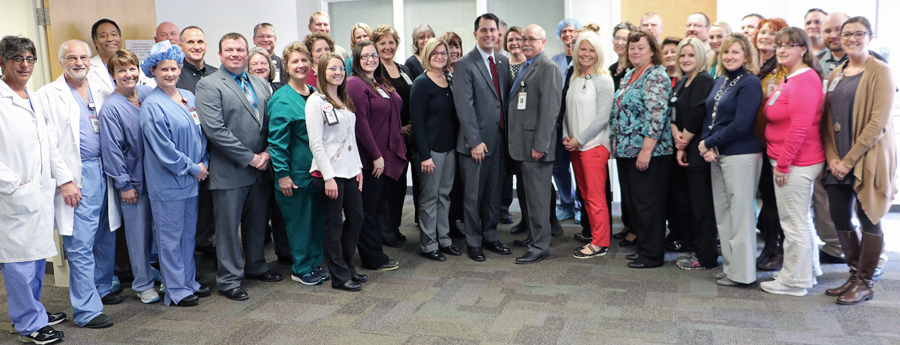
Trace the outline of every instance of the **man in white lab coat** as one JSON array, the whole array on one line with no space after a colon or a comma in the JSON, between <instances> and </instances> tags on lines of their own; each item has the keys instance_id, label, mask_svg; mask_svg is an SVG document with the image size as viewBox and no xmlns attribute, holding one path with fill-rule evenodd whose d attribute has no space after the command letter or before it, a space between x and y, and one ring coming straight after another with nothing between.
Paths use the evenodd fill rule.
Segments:
<instances>
[{"instance_id":1,"label":"man in white lab coat","mask_svg":"<svg viewBox=\"0 0 900 345\"><path fill-rule=\"evenodd\" d=\"M58 184L68 191L78 192L72 177L51 141L48 129L35 96L26 86L36 64L35 45L30 39L6 35L0 42L0 57L3 77L0 83L0 265L7 293L9 316L22 341L46 344L62 341L63 332L54 330L52 326L65 320L65 313L48 313L40 301L47 257L55 256L57 252L53 240L53 197Z\"/></svg>"},{"instance_id":2,"label":"man in white lab coat","mask_svg":"<svg viewBox=\"0 0 900 345\"><path fill-rule=\"evenodd\" d=\"M57 191L55 199L56 226L62 236L70 268L70 297L74 312L73 319L77 326L93 328L103 328L112 326L112 320L102 313L103 305L120 303L123 299L119 294L110 293L115 258L115 235L112 231L120 227L121 223L117 201L113 189L109 188L100 163L99 128L98 112L104 101L111 94L88 80L90 52L88 45L84 41L73 40L63 43L59 51L59 60L65 72L55 81L41 88L38 93L43 115L52 131L51 142L55 144L64 163L73 176L74 183L81 188L81 195L73 195L62 188Z\"/></svg>"}]
</instances>

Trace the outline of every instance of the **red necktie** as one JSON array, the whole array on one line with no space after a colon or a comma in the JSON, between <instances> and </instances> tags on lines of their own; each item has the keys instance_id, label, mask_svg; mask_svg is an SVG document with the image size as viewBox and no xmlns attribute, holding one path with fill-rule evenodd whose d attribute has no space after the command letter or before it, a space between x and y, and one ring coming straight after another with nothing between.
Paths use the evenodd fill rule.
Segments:
<instances>
[{"instance_id":1,"label":"red necktie","mask_svg":"<svg viewBox=\"0 0 900 345\"><path fill-rule=\"evenodd\" d=\"M499 81L499 77L497 69L492 56L488 57L489 62L491 75L495 89L497 93L498 98L501 102L502 106L502 100ZM504 129L505 125L504 120L504 114L503 116L504 110L501 105L501 116L499 124L501 129Z\"/></svg>"}]
</instances>

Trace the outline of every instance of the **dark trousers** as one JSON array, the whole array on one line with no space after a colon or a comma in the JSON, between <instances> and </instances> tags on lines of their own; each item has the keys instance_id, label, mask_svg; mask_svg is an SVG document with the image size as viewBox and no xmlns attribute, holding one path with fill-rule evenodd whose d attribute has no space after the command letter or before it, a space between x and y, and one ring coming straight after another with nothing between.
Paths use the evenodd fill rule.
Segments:
<instances>
[{"instance_id":1,"label":"dark trousers","mask_svg":"<svg viewBox=\"0 0 900 345\"><path fill-rule=\"evenodd\" d=\"M510 206L513 200L513 184L512 182L514 174L507 169L503 169L505 170L502 177L501 194L501 203L500 210L508 212Z\"/></svg>"},{"instance_id":2,"label":"dark trousers","mask_svg":"<svg viewBox=\"0 0 900 345\"><path fill-rule=\"evenodd\" d=\"M381 229L383 241L392 241L396 239L400 233L399 228L402 224L403 208L407 192L407 173L412 174L413 180L413 193L414 215L415 222L418 223L418 199L419 193L418 173L420 170L413 169L411 171L408 164L396 181L389 178L385 186L387 201L381 203L383 208L382 225Z\"/></svg>"},{"instance_id":3,"label":"dark trousers","mask_svg":"<svg viewBox=\"0 0 900 345\"><path fill-rule=\"evenodd\" d=\"M214 206L217 233L216 240L216 250L218 262L217 285L221 291L227 290L241 286L241 281L246 274L256 275L261 274L269 270L264 253L264 239L269 197L274 185L270 183L254 183L248 186L221 190L212 190L212 196L216 201Z\"/></svg>"},{"instance_id":4,"label":"dark trousers","mask_svg":"<svg viewBox=\"0 0 900 345\"><path fill-rule=\"evenodd\" d=\"M875 235L883 235L880 219L878 224L874 224L864 212L855 192L852 185L824 185L828 195L829 205L831 216L837 230L842 231L852 231L854 227L851 221L853 212L854 205L856 208L856 214L863 232Z\"/></svg>"},{"instance_id":5,"label":"dark trousers","mask_svg":"<svg viewBox=\"0 0 900 345\"><path fill-rule=\"evenodd\" d=\"M334 199L329 198L325 193L324 180L315 176L312 180L316 188L320 191L324 221L324 260L332 278L331 286L336 287L350 280L356 271L353 265L353 258L360 234L360 230L363 220L363 210L361 193L358 188L358 182L354 179L334 178L338 188L338 197ZM342 213L346 218L342 220Z\"/></svg>"},{"instance_id":6,"label":"dark trousers","mask_svg":"<svg viewBox=\"0 0 900 345\"><path fill-rule=\"evenodd\" d=\"M383 174L377 178L373 176L371 170L363 169L363 191L361 192L362 208L364 218L359 235L359 239L358 248L362 266L369 269L375 269L387 263L389 259L382 249L382 220L385 200L388 200L390 194L389 187L394 180Z\"/></svg>"},{"instance_id":7,"label":"dark trousers","mask_svg":"<svg viewBox=\"0 0 900 345\"><path fill-rule=\"evenodd\" d=\"M273 190L270 197L268 215L269 215L270 227L272 233L274 245L275 253L277 257L291 257L291 250L286 230L286 223L279 207L275 199L274 190Z\"/></svg>"},{"instance_id":8,"label":"dark trousers","mask_svg":"<svg viewBox=\"0 0 900 345\"><path fill-rule=\"evenodd\" d=\"M774 246L770 249L774 250L784 240L784 234L780 224L776 200L774 182L771 162L767 155L764 153L758 188L759 194L763 204L759 212L757 220L757 226L766 242L765 247Z\"/></svg>"},{"instance_id":9,"label":"dark trousers","mask_svg":"<svg viewBox=\"0 0 900 345\"><path fill-rule=\"evenodd\" d=\"M483 242L494 242L499 241L496 228L499 220L500 189L504 152L500 151L485 156L481 163L476 163L471 156L464 154L459 155L459 161L463 177L464 221L467 246L480 247Z\"/></svg>"},{"instance_id":10,"label":"dark trousers","mask_svg":"<svg viewBox=\"0 0 900 345\"><path fill-rule=\"evenodd\" d=\"M691 169L685 171L685 180L691 205L690 212L692 223L692 229L691 236L695 253L701 265L708 268L718 267L718 254L716 241L717 237L717 231L710 168L705 169Z\"/></svg>"},{"instance_id":11,"label":"dark trousers","mask_svg":"<svg viewBox=\"0 0 900 345\"><path fill-rule=\"evenodd\" d=\"M213 243L211 239L215 232L215 222L214 220L212 194L209 188L209 179L200 182L198 192L198 216L197 229L195 238L196 242L196 247L212 247Z\"/></svg>"},{"instance_id":12,"label":"dark trousers","mask_svg":"<svg viewBox=\"0 0 900 345\"><path fill-rule=\"evenodd\" d=\"M632 218L632 228L637 237L637 253L640 257L635 261L650 266L661 265L664 261L664 248L666 224L666 207L669 179L672 167L673 155L651 157L648 169L640 172L636 167L636 158L617 158L618 171L623 191L623 203L627 203L629 208L636 216Z\"/></svg>"},{"instance_id":13,"label":"dark trousers","mask_svg":"<svg viewBox=\"0 0 900 345\"><path fill-rule=\"evenodd\" d=\"M667 216L669 233L667 237L667 241L680 241L689 243L693 240L692 232L693 222L691 212L691 199L688 194L686 171L685 168L679 165L673 160L670 178L667 202Z\"/></svg>"}]
</instances>

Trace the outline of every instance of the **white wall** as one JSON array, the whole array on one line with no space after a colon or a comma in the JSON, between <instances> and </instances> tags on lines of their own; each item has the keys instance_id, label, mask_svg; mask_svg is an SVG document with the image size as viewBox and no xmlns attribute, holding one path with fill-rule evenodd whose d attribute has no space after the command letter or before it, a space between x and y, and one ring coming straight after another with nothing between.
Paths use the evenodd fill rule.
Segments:
<instances>
[{"instance_id":1,"label":"white wall","mask_svg":"<svg viewBox=\"0 0 900 345\"><path fill-rule=\"evenodd\" d=\"M214 66L220 66L218 55L218 41L225 33L236 32L243 34L252 48L253 26L264 21L275 25L277 40L275 53L280 54L281 49L289 43L299 39L299 25L306 31L306 19L297 19L301 12L297 8L299 1L289 0L256 0L252 2L241 0L190 1L176 0L155 0L157 21L161 22L169 21L175 24L179 29L192 25L198 26L204 31L208 44L206 59L207 63Z\"/></svg>"},{"instance_id":2,"label":"white wall","mask_svg":"<svg viewBox=\"0 0 900 345\"><path fill-rule=\"evenodd\" d=\"M38 62L30 79L27 86L30 90L35 91L45 84L50 82L49 77L49 63L58 63L57 59L48 57L45 48L44 37L40 35L36 27L35 20L35 9L34 11L32 0L3 0L2 9L0 12L0 36L12 35L25 37L34 41L37 49Z\"/></svg>"}]
</instances>

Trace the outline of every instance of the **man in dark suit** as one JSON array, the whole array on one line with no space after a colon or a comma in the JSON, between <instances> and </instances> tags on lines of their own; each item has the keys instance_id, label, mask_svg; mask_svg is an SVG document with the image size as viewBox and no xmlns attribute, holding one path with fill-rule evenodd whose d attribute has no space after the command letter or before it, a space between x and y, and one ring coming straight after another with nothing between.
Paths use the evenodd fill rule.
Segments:
<instances>
[{"instance_id":1,"label":"man in dark suit","mask_svg":"<svg viewBox=\"0 0 900 345\"><path fill-rule=\"evenodd\" d=\"M510 75L507 58L493 51L495 40L499 39L498 28L499 18L490 12L476 18L474 35L477 40L477 47L456 62L452 92L460 124L457 147L464 184L464 220L468 256L475 261L484 261L485 257L481 247L505 256L510 254L510 249L499 241L496 228L499 218L501 181L504 156L504 98L509 92Z\"/></svg>"},{"instance_id":2,"label":"man in dark suit","mask_svg":"<svg viewBox=\"0 0 900 345\"><path fill-rule=\"evenodd\" d=\"M551 239L550 216L551 185L556 143L555 123L560 107L561 98L562 78L555 63L542 52L546 41L546 33L540 26L533 24L526 27L523 33L523 51L526 61L513 84L508 96L508 145L510 158L518 165L525 196L525 208L530 228L528 252L515 260L517 264L535 263L542 260L548 256Z\"/></svg>"},{"instance_id":3,"label":"man in dark suit","mask_svg":"<svg viewBox=\"0 0 900 345\"><path fill-rule=\"evenodd\" d=\"M196 89L196 105L201 124L210 144L210 190L215 201L213 206L216 225L216 250L218 262L217 283L220 291L228 298L234 300L246 300L249 296L241 287L241 280L245 277L270 282L282 280L282 276L270 270L265 261L263 250L265 226L269 196L272 191L272 175L269 170L268 135L268 120L266 114L266 104L271 95L266 80L245 73L248 56L247 40L239 33L228 33L219 40L219 55L223 68L198 82ZM241 231L241 243L238 234L239 227ZM242 245L244 250L245 260L241 252Z\"/></svg>"}]
</instances>

